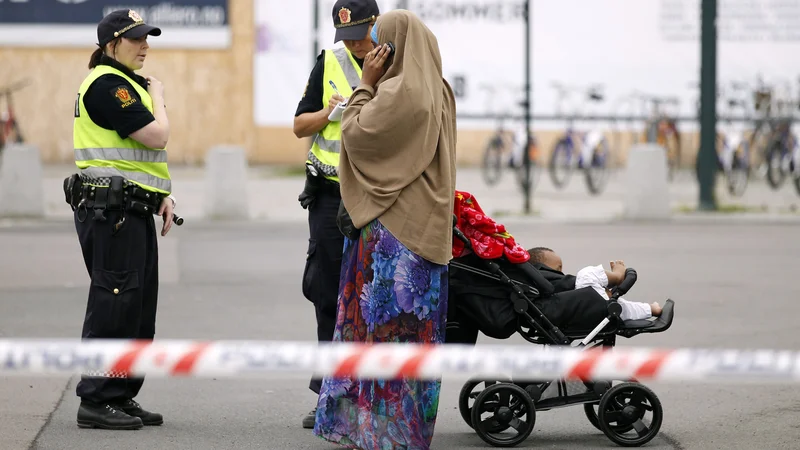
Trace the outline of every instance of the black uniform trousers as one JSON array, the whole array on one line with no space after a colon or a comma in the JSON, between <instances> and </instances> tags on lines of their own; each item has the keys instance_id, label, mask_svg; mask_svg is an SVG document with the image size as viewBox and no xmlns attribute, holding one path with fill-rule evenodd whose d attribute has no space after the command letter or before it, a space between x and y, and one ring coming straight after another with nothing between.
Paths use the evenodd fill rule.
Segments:
<instances>
[{"instance_id":1,"label":"black uniform trousers","mask_svg":"<svg viewBox=\"0 0 800 450\"><path fill-rule=\"evenodd\" d=\"M327 189L319 193L309 211L309 227L310 235L305 268L302 283L303 295L315 305L318 342L332 341L336 322L340 274L344 242L344 237L335 222L341 198L337 192ZM314 392L319 394L322 379L312 378L308 387Z\"/></svg>"},{"instance_id":2,"label":"black uniform trousers","mask_svg":"<svg viewBox=\"0 0 800 450\"><path fill-rule=\"evenodd\" d=\"M76 229L86 267L91 277L87 306L82 333L84 339L95 338L150 339L154 338L158 288L158 257L156 228L153 214L143 216L131 211L125 212L125 221L117 233L113 233L114 225L122 215L122 211L106 211L107 221L93 220L93 211L79 208L74 212ZM124 374L104 373L88 373L82 375L75 392L84 401L98 404L119 402L136 397L144 382L144 378L126 378Z\"/></svg>"}]
</instances>

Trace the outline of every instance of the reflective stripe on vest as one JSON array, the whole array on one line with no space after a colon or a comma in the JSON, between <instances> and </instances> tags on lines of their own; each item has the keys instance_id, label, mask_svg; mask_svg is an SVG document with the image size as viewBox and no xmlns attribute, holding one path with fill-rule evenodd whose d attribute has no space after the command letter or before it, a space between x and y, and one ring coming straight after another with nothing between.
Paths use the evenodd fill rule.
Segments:
<instances>
[{"instance_id":1,"label":"reflective stripe on vest","mask_svg":"<svg viewBox=\"0 0 800 450\"><path fill-rule=\"evenodd\" d=\"M348 83L351 88L359 85L360 83L361 75L355 70L354 65L346 48L336 48L333 52L343 71Z\"/></svg>"},{"instance_id":2,"label":"reflective stripe on vest","mask_svg":"<svg viewBox=\"0 0 800 450\"><path fill-rule=\"evenodd\" d=\"M82 149L74 149L75 161L100 160L121 160L151 162L167 162L167 154L163 151L155 151L143 149L121 148L86 148Z\"/></svg>"},{"instance_id":3,"label":"reflective stripe on vest","mask_svg":"<svg viewBox=\"0 0 800 450\"><path fill-rule=\"evenodd\" d=\"M81 84L76 102L73 136L75 164L80 170L81 175L90 178L98 178L114 176L122 176L127 180L148 190L167 194L171 193L171 182L167 164L167 152L163 149L152 149L129 137L122 139L116 131L103 128L93 122L84 105L85 94L94 81L101 76L111 73L126 80L138 94L142 104L153 113L152 99L147 91L124 73L109 65L97 65ZM120 91L117 96L121 102L126 96L130 99L120 106L124 108L138 100L132 94Z\"/></svg>"},{"instance_id":4,"label":"reflective stripe on vest","mask_svg":"<svg viewBox=\"0 0 800 450\"><path fill-rule=\"evenodd\" d=\"M323 84L322 107L326 108L335 91L328 81L333 81L340 95L346 98L351 97L354 86L360 85L361 69L346 48L339 48L332 50L325 50L323 77ZM312 137L312 146L308 154L308 162L312 165L328 179L338 182L338 172L339 156L341 149L341 123L332 121Z\"/></svg>"},{"instance_id":5,"label":"reflective stripe on vest","mask_svg":"<svg viewBox=\"0 0 800 450\"><path fill-rule=\"evenodd\" d=\"M318 134L314 134L314 142L323 150L334 153L339 154L341 146L341 140L336 140L326 139Z\"/></svg>"},{"instance_id":6,"label":"reflective stripe on vest","mask_svg":"<svg viewBox=\"0 0 800 450\"><path fill-rule=\"evenodd\" d=\"M171 181L167 180L140 172L136 171L131 171L121 170L116 167L108 167L92 166L81 170L81 174L89 178L96 178L116 176L120 176L130 181L140 185L144 185L153 187L159 190L169 192L171 188Z\"/></svg>"}]
</instances>

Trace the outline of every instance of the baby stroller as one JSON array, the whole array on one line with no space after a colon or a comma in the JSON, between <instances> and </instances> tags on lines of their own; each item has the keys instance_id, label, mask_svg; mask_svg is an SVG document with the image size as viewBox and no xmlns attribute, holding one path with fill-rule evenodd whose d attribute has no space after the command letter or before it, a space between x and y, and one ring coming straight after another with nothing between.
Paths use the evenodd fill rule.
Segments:
<instances>
[{"instance_id":1,"label":"baby stroller","mask_svg":"<svg viewBox=\"0 0 800 450\"><path fill-rule=\"evenodd\" d=\"M609 302L590 288L555 293L553 284L530 263L510 263L507 258L484 259L471 252L451 260L447 334L446 343L475 344L479 331L495 339L507 339L517 332L530 343L548 345L575 345L586 348L615 346L616 336L631 337L644 333L665 332L671 325L674 313L674 301L667 300L659 317L655 319L623 321L619 318L622 308L616 300L634 285L638 276L634 269L627 269L624 281L613 290ZM632 379L613 385L611 381L591 380L558 380L470 380L463 386L459 398L459 410L463 419L485 442L497 447L513 447L524 441L534 429L536 411L581 404L590 423L601 431L612 441L621 446L641 446L654 438L660 429L663 413L660 401L652 390ZM454 223L454 237L463 242L466 249L472 249L470 241Z\"/></svg>"}]
</instances>

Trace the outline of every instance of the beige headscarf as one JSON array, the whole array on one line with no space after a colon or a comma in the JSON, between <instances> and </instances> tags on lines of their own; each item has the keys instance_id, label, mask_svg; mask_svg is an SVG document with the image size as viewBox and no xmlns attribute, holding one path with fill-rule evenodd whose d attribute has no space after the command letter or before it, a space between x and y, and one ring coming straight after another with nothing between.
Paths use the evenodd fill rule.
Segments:
<instances>
[{"instance_id":1,"label":"beige headscarf","mask_svg":"<svg viewBox=\"0 0 800 450\"><path fill-rule=\"evenodd\" d=\"M452 213L455 184L455 103L451 88L442 76L442 64L436 36L413 13L403 10L395 10L381 16L377 22L379 43L392 42L396 49L391 66L377 84L375 97L371 98L371 89L360 86L351 98L342 118L342 144L339 173L343 200L355 226L362 227L377 218L407 247L429 260L443 264L450 260L452 237Z\"/></svg>"}]
</instances>

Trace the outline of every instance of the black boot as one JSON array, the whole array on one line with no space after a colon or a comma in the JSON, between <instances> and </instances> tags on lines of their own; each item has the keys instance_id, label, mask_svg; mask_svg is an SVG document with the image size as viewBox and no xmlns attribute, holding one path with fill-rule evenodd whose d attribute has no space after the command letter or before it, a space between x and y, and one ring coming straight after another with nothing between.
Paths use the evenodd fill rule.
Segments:
<instances>
[{"instance_id":1,"label":"black boot","mask_svg":"<svg viewBox=\"0 0 800 450\"><path fill-rule=\"evenodd\" d=\"M311 411L303 418L302 423L303 428L308 429L313 429L315 425L316 415L317 408L315 408Z\"/></svg>"},{"instance_id":2,"label":"black boot","mask_svg":"<svg viewBox=\"0 0 800 450\"><path fill-rule=\"evenodd\" d=\"M140 418L131 416L122 411L107 404L96 405L82 401L79 407L77 418L77 423L80 428L97 428L115 430L133 430L143 428L143 423Z\"/></svg>"},{"instance_id":3,"label":"black boot","mask_svg":"<svg viewBox=\"0 0 800 450\"><path fill-rule=\"evenodd\" d=\"M136 401L129 399L120 404L114 406L121 408L126 414L127 414L141 419L142 423L146 426L163 424L163 418L161 414L150 412L143 409Z\"/></svg>"}]
</instances>

